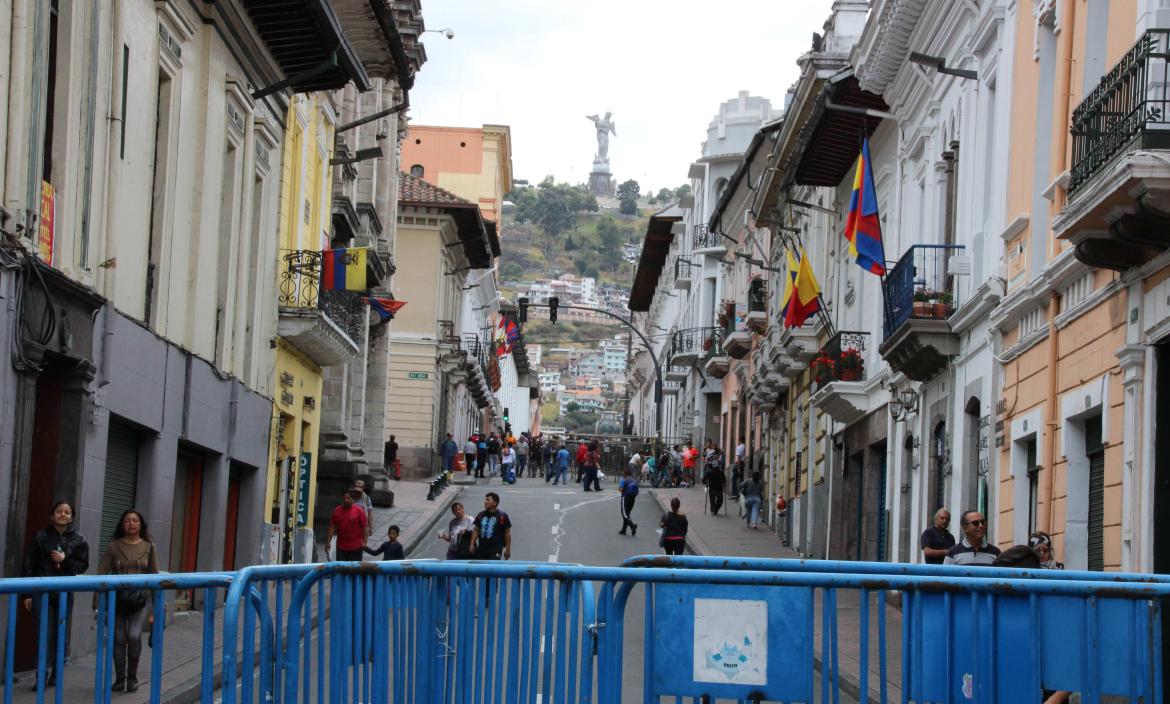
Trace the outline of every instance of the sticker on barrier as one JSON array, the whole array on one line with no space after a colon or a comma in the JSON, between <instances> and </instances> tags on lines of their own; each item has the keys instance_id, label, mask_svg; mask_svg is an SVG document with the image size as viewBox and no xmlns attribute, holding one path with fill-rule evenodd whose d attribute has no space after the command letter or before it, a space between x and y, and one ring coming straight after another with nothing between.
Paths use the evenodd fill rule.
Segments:
<instances>
[{"instance_id":1,"label":"sticker on barrier","mask_svg":"<svg viewBox=\"0 0 1170 704\"><path fill-rule=\"evenodd\" d=\"M743 699L758 694L769 700L805 700L811 697L810 671L813 655L812 628L813 594L811 589L803 587L764 587L662 584L655 586L653 596L653 621L647 624L647 642L653 650L653 695L663 695ZM668 624L675 638L655 639L651 635L659 624ZM690 663L689 680L681 676L679 663Z\"/></svg>"}]
</instances>

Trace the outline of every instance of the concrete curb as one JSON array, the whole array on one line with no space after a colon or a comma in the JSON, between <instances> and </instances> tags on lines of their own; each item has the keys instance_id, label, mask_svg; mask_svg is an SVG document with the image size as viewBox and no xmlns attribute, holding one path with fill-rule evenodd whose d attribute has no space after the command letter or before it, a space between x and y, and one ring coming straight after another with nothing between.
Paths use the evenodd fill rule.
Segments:
<instances>
[{"instance_id":1,"label":"concrete curb","mask_svg":"<svg viewBox=\"0 0 1170 704\"><path fill-rule=\"evenodd\" d=\"M703 539L692 530L688 530L685 552L694 555L708 557L718 556ZM838 671L838 684L840 692L855 700L860 701L860 682L850 674ZM655 490L651 490L662 513L669 511L669 503ZM822 672L822 661L820 653L814 653L814 669L818 672ZM870 690L870 699L875 700L880 699L878 691Z\"/></svg>"}]
</instances>

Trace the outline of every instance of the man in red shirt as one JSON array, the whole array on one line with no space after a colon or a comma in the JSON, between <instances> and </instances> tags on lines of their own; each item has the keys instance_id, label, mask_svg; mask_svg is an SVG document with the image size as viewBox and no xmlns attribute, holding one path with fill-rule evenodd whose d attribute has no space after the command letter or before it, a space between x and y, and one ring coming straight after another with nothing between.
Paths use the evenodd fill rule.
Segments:
<instances>
[{"instance_id":1,"label":"man in red shirt","mask_svg":"<svg viewBox=\"0 0 1170 704\"><path fill-rule=\"evenodd\" d=\"M585 439L580 439L576 453L577 475L576 479L577 483L581 483L583 474L588 458L588 448L584 440Z\"/></svg>"},{"instance_id":2,"label":"man in red shirt","mask_svg":"<svg viewBox=\"0 0 1170 704\"><path fill-rule=\"evenodd\" d=\"M333 510L327 536L327 546L336 535L337 543L334 559L338 561L362 561L363 550L370 531L368 519L365 510L356 504L354 492L348 490L343 494L342 503Z\"/></svg>"},{"instance_id":3,"label":"man in red shirt","mask_svg":"<svg viewBox=\"0 0 1170 704\"><path fill-rule=\"evenodd\" d=\"M699 453L692 442L688 441L686 449L682 452L682 466L684 478L684 484L687 486L693 486L695 481L696 460Z\"/></svg>"}]
</instances>

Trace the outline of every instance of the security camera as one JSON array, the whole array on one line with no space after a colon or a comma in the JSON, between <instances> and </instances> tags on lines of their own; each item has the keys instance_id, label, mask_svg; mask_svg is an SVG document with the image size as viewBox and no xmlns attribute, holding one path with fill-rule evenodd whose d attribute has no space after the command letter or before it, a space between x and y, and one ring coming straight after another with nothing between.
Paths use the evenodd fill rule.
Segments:
<instances>
[{"instance_id":1,"label":"security camera","mask_svg":"<svg viewBox=\"0 0 1170 704\"><path fill-rule=\"evenodd\" d=\"M452 28L447 28L442 31L444 36L449 40L454 39L454 32Z\"/></svg>"}]
</instances>

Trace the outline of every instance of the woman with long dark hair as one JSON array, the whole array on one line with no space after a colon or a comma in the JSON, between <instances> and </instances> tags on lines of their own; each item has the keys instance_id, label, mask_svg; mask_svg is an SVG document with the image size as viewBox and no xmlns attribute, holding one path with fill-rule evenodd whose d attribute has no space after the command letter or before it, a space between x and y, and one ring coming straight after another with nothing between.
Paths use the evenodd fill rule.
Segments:
<instances>
[{"instance_id":1,"label":"woman with long dark hair","mask_svg":"<svg viewBox=\"0 0 1170 704\"><path fill-rule=\"evenodd\" d=\"M48 525L35 534L24 560L24 577L48 577L71 576L85 573L89 566L89 548L85 539L73 529L74 508L71 502L62 500L55 503L52 508ZM45 682L46 687L55 686L56 643L59 599L57 593L49 593L48 609L42 609L42 601L40 597L25 596L23 603L25 609L35 613L39 626L42 619L48 620L46 651L48 662L48 671ZM64 617L67 635L73 607L73 594L68 594ZM67 650L68 641L64 645Z\"/></svg>"},{"instance_id":2,"label":"woman with long dark hair","mask_svg":"<svg viewBox=\"0 0 1170 704\"><path fill-rule=\"evenodd\" d=\"M142 637L150 612L149 605L151 594L150 590L119 590L115 603L114 662L115 677L111 690L133 692L138 690L137 670L141 652ZM157 551L150 538L146 521L139 511L132 509L123 512L98 569L98 574L154 574L159 572Z\"/></svg>"},{"instance_id":3,"label":"woman with long dark hair","mask_svg":"<svg viewBox=\"0 0 1170 704\"><path fill-rule=\"evenodd\" d=\"M682 555L685 547L685 540L688 529L688 518L680 511L681 503L679 497L673 497L670 502L671 510L664 515L659 524L663 530L661 545L667 555Z\"/></svg>"}]
</instances>

